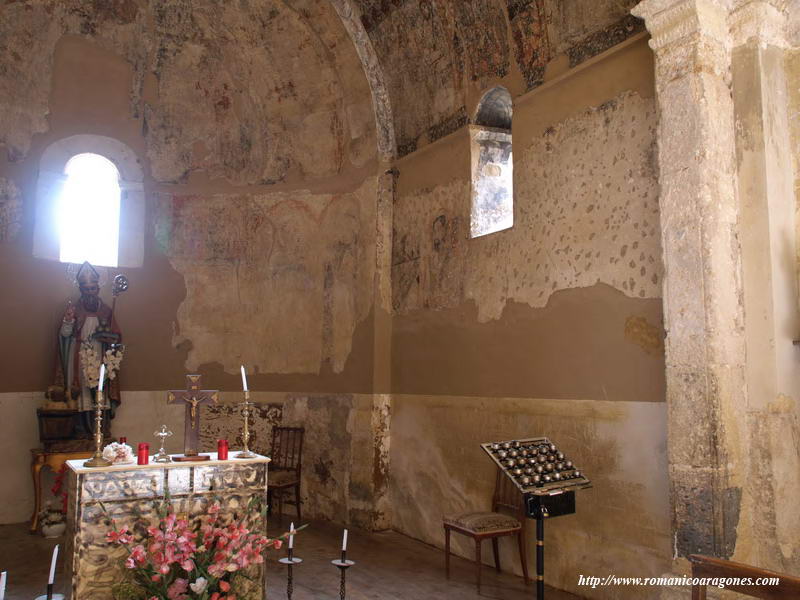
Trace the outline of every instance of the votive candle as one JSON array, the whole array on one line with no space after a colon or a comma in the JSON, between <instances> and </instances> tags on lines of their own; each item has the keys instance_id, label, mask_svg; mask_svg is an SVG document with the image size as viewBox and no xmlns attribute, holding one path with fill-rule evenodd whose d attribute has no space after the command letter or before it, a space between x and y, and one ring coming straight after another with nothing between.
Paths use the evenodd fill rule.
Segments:
<instances>
[{"instance_id":1,"label":"votive candle","mask_svg":"<svg viewBox=\"0 0 800 600\"><path fill-rule=\"evenodd\" d=\"M218 460L228 460L228 441L225 439L218 439Z\"/></svg>"},{"instance_id":2,"label":"votive candle","mask_svg":"<svg viewBox=\"0 0 800 600\"><path fill-rule=\"evenodd\" d=\"M137 465L145 465L149 464L149 444L147 443L143 442L138 444L137 453Z\"/></svg>"}]
</instances>

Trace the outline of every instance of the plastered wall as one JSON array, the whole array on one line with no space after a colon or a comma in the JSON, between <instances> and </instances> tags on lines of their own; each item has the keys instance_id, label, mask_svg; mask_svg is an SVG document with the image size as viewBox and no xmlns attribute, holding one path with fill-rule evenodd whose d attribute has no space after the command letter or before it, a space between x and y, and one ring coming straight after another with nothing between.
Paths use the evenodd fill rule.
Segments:
<instances>
[{"instance_id":1,"label":"plastered wall","mask_svg":"<svg viewBox=\"0 0 800 600\"><path fill-rule=\"evenodd\" d=\"M307 515L369 526L379 523L438 545L441 514L487 502L492 470L476 445L489 438L546 433L567 447L597 484L581 497L580 513L553 525L552 584L573 589L576 579L565 557L602 544L608 558L592 552L583 563L589 571L606 573L610 562L630 564L637 573L659 574L668 558L661 298L651 56L643 38L633 38L607 56L599 54L637 31L615 2L594 12L562 9L548 2L431 3L438 13L429 32L418 3L363 3L362 22L383 62L398 138L391 251L391 317L374 306L373 287L381 278L378 255L390 246L378 238L376 199L382 194L367 80L328 2L304 2L301 10L254 8L252 13L120 0L107 9L88 10L79 3L10 5L14 19L5 19L0 134L0 273L17 286L0 307L18 316L3 334L21 342L4 356L3 390L43 390L49 382L53 335L65 299L74 293L60 265L30 258L37 157L50 142L78 132L116 136L137 152L146 173L147 213L144 266L130 271L131 289L119 302L118 315L129 351L123 376L123 403L115 434L147 438L154 415L180 432L180 415L152 410L167 389L181 387L187 369L203 373L205 387L238 390L237 365L247 362L259 405L257 449L266 449L271 428L280 423L308 427L304 482ZM514 96L515 228L469 241L469 142L465 125L485 85L506 83ZM203 433L207 444L238 429L231 393L223 406L209 411ZM415 90L410 70L421 63L402 49L442 58ZM259 40L268 34L279 54L263 56ZM424 48L460 39L468 42L430 54ZM377 371L383 374L386 396L374 395ZM478 24L496 17L509 19L486 30ZM537 10L545 14L546 31L537 29ZM30 412L15 417L30 430ZM20 54L27 39L36 50ZM638 509L635 527L625 519Z\"/></svg>"},{"instance_id":2,"label":"plastered wall","mask_svg":"<svg viewBox=\"0 0 800 600\"><path fill-rule=\"evenodd\" d=\"M371 392L373 367L372 289L375 272L376 141L370 89L354 47L331 3L318 1L247 5L118 1L102 4L33 2L3 5L0 27L0 273L15 289L0 298L0 307L10 315L2 329L0 392L11 394L0 406L4 427L21 434L8 440L17 449L2 475L13 484L0 523L27 520L32 506L28 449L38 445L35 411L53 375L56 329L67 300L78 295L62 264L32 258L34 206L39 157L50 143L77 133L110 136L133 148L145 174L146 215L144 265L126 270L131 289L118 300L116 313L127 348L121 378L124 396L111 432L156 446L153 431L164 422L175 432L167 448L182 449L183 411L166 405L166 390L183 388L186 372L200 372L205 388L240 390L239 364L247 365L251 388L279 391L258 409L265 414L257 449L267 451L272 424L310 422L307 513L372 525L373 450L350 456L351 445L373 443L371 400L353 400ZM241 421L231 406L210 412L203 446L211 450L222 433L234 440ZM285 392L322 395L303 409L283 410ZM319 478L314 476L315 453L338 458ZM338 402L345 421L323 418L322 405ZM101 294L110 303L108 287Z\"/></svg>"},{"instance_id":3,"label":"plastered wall","mask_svg":"<svg viewBox=\"0 0 800 600\"><path fill-rule=\"evenodd\" d=\"M650 51L640 38L516 100L513 121L515 225L512 229L473 239L469 238L470 163L468 134L461 130L399 161L392 269L393 293L391 499L395 529L442 547L441 516L465 510L488 509L493 485L492 464L477 445L484 441L550 435L594 481L593 489L578 493L578 513L548 522L546 570L550 584L579 593L578 574L623 572L655 577L669 569L671 555L662 307L662 273L655 136L656 120ZM638 597L635 591L596 589L590 597ZM466 557L473 556L473 545L460 539L455 547ZM519 569L511 541L500 550Z\"/></svg>"}]
</instances>

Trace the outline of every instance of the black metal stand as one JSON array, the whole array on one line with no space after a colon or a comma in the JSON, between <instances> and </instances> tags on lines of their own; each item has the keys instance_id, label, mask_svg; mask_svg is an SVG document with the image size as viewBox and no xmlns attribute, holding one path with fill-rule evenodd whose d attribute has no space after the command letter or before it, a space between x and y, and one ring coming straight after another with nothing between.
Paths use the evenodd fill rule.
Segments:
<instances>
[{"instance_id":1,"label":"black metal stand","mask_svg":"<svg viewBox=\"0 0 800 600\"><path fill-rule=\"evenodd\" d=\"M281 564L287 565L287 596L288 600L292 600L293 590L293 565L302 563L302 559L293 557L293 549L288 549L287 557L279 560Z\"/></svg>"},{"instance_id":2,"label":"black metal stand","mask_svg":"<svg viewBox=\"0 0 800 600\"><path fill-rule=\"evenodd\" d=\"M543 509L541 517L536 520L536 580L537 600L544 600L544 523L547 510Z\"/></svg>"},{"instance_id":3,"label":"black metal stand","mask_svg":"<svg viewBox=\"0 0 800 600\"><path fill-rule=\"evenodd\" d=\"M340 571L340 600L346 600L346 573L347 569L355 564L356 562L346 559L346 552L342 550L341 559L331 561Z\"/></svg>"}]
</instances>

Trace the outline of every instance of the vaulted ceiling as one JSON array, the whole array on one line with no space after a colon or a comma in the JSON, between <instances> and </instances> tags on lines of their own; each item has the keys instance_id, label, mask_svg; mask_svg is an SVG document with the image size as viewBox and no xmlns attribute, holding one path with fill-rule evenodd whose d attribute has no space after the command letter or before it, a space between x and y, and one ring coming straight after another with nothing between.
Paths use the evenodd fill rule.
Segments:
<instances>
[{"instance_id":1,"label":"vaulted ceiling","mask_svg":"<svg viewBox=\"0 0 800 600\"><path fill-rule=\"evenodd\" d=\"M405 154L466 124L482 92L500 82L517 94L542 83L547 65L559 56L573 66L641 29L640 23L627 15L633 0L159 0L30 0L6 2L0 9L0 139L12 160L25 156L34 134L46 131L51 75L59 40L66 35L79 36L116 53L132 65L130 111L142 120L153 177L159 181L180 181L197 169L238 184L276 183L292 177L307 179L330 176L349 166L362 166L377 155Z\"/></svg>"}]
</instances>

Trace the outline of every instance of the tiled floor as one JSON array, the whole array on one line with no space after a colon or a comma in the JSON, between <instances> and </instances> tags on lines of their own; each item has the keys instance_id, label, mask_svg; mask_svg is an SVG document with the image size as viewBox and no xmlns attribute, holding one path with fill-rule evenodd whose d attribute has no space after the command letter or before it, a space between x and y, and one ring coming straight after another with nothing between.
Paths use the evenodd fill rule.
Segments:
<instances>
[{"instance_id":1,"label":"tiled floor","mask_svg":"<svg viewBox=\"0 0 800 600\"><path fill-rule=\"evenodd\" d=\"M520 578L484 567L482 592L478 596L474 583L474 563L453 557L451 579L445 579L442 551L394 532L374 533L351 531L348 557L358 562L348 573L347 599L356 600L426 600L430 599L455 600L532 600L536 597L534 585L525 586ZM9 571L9 584L5 600L31 600L44 592L53 544L64 540L46 540L40 536L29 535L26 524L0 526L0 569ZM341 529L328 523L315 522L297 536L296 555L304 559L304 563L295 568L294 600L336 600L339 596L338 570L330 564L340 543ZM274 560L268 562L268 599L279 600L286 598L285 569ZM548 588L547 600L577 600L576 596ZM62 591L65 583L58 568L56 591ZM271 534L280 533L277 527Z\"/></svg>"}]
</instances>

